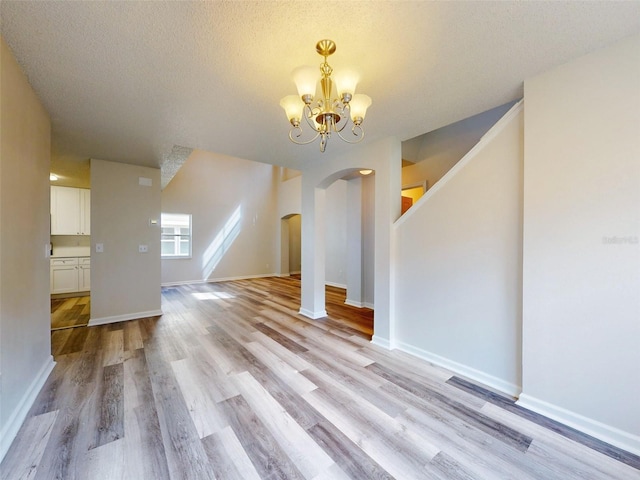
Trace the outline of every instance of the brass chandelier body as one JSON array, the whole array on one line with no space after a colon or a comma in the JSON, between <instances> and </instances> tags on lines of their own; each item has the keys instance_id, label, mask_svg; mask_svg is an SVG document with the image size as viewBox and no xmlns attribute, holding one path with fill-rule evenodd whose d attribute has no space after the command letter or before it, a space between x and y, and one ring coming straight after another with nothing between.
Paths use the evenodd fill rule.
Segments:
<instances>
[{"instance_id":1,"label":"brass chandelier body","mask_svg":"<svg viewBox=\"0 0 640 480\"><path fill-rule=\"evenodd\" d=\"M305 66L296 68L293 73L299 95L289 95L281 100L280 105L284 108L291 125L289 137L292 142L301 145L310 144L320 137L320 150L324 153L328 140L332 133L336 133L342 140L348 143L359 143L364 137L364 131L362 125L367 109L371 104L371 99L367 95L355 94L355 89L358 79L356 73L344 71L341 76L336 75L337 97L331 98L334 90L333 69L327 62L327 58L336 51L336 44L331 40L326 39L318 42L315 50L325 59L320 66L320 84L322 97L314 102L314 97L318 81L317 68ZM307 124L315 133L309 140L299 140L303 133L301 122L303 116ZM350 124L353 138L346 138L342 133L345 127Z\"/></svg>"}]
</instances>

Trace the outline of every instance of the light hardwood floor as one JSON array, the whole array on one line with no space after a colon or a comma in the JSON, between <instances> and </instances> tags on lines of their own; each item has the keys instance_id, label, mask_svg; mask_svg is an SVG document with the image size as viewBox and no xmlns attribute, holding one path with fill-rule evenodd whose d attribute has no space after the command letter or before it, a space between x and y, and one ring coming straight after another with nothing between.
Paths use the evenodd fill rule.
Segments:
<instances>
[{"instance_id":1,"label":"light hardwood floor","mask_svg":"<svg viewBox=\"0 0 640 480\"><path fill-rule=\"evenodd\" d=\"M90 314L90 296L81 296L83 297L55 298L51 298L51 329L54 330L88 325Z\"/></svg>"},{"instance_id":2,"label":"light hardwood floor","mask_svg":"<svg viewBox=\"0 0 640 480\"><path fill-rule=\"evenodd\" d=\"M513 401L411 356L371 345L372 312L344 306L344 292L336 288L327 290L328 318L314 321L299 315L299 280L291 278L271 278L211 284L197 284L163 289L163 316L103 326L52 331L52 346L57 364L1 466L1 479L312 479L610 479L640 479L640 459L515 406Z\"/></svg>"}]
</instances>

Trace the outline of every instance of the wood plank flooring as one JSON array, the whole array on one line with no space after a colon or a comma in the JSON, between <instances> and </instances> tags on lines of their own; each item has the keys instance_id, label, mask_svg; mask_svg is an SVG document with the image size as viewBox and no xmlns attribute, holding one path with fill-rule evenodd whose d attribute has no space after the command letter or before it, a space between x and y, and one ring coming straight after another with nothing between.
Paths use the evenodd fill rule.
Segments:
<instances>
[{"instance_id":1,"label":"wood plank flooring","mask_svg":"<svg viewBox=\"0 0 640 480\"><path fill-rule=\"evenodd\" d=\"M52 348L57 364L0 467L2 480L29 479L195 479L599 479L640 479L640 458L520 408L511 400L402 352L384 350L371 344L372 311L345 306L343 290L327 288L327 318L314 321L298 315L300 282L294 278L269 278L210 284L188 285L163 289L163 316L109 325L52 331Z\"/></svg>"},{"instance_id":2,"label":"wood plank flooring","mask_svg":"<svg viewBox=\"0 0 640 480\"><path fill-rule=\"evenodd\" d=\"M81 296L83 297L55 298L51 298L51 329L53 330L84 326L88 324L90 316L90 296Z\"/></svg>"}]
</instances>

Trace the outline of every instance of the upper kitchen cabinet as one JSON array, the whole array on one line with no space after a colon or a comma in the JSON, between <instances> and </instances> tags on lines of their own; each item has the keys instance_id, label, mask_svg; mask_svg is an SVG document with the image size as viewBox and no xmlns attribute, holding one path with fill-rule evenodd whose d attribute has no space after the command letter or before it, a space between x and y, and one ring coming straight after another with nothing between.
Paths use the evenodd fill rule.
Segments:
<instances>
[{"instance_id":1,"label":"upper kitchen cabinet","mask_svg":"<svg viewBox=\"0 0 640 480\"><path fill-rule=\"evenodd\" d=\"M90 190L86 189L67 187L51 186L51 235L90 235Z\"/></svg>"}]
</instances>

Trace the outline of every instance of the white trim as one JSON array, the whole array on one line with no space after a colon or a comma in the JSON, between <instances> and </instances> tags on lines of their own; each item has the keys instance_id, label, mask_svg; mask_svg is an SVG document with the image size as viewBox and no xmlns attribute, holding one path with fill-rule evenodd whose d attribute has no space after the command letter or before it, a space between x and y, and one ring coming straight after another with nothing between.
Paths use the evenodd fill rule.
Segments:
<instances>
[{"instance_id":1,"label":"white trim","mask_svg":"<svg viewBox=\"0 0 640 480\"><path fill-rule=\"evenodd\" d=\"M423 203L433 196L462 169L473 160L473 158L511 122L523 109L524 101L520 100L501 118L499 119L469 152L465 155L417 201L413 207ZM410 209L393 224L393 228L397 228L416 212L416 208Z\"/></svg>"},{"instance_id":2,"label":"white trim","mask_svg":"<svg viewBox=\"0 0 640 480\"><path fill-rule=\"evenodd\" d=\"M390 340L385 338L383 338L374 334L372 338L371 343L380 347L390 350L392 349Z\"/></svg>"},{"instance_id":3,"label":"white trim","mask_svg":"<svg viewBox=\"0 0 640 480\"><path fill-rule=\"evenodd\" d=\"M161 283L161 287L175 286L193 284L216 283L220 282L242 280L247 279L290 276L287 274L267 273L269 274L262 274L241 276L227 277L220 277L222 278L192 280L169 282Z\"/></svg>"},{"instance_id":4,"label":"white trim","mask_svg":"<svg viewBox=\"0 0 640 480\"><path fill-rule=\"evenodd\" d=\"M315 312L302 308L300 308L299 313L300 314L312 319L317 319L322 318L327 316L327 314L326 310Z\"/></svg>"},{"instance_id":5,"label":"white trim","mask_svg":"<svg viewBox=\"0 0 640 480\"><path fill-rule=\"evenodd\" d=\"M374 310L374 304L366 302L359 302L351 300L347 298L344 303L347 305L359 308L367 308L373 310Z\"/></svg>"},{"instance_id":6,"label":"white trim","mask_svg":"<svg viewBox=\"0 0 640 480\"><path fill-rule=\"evenodd\" d=\"M454 361L403 342L398 342L396 347L400 350L439 366L443 367L456 373L513 397L517 397L523 389L520 386L471 367Z\"/></svg>"},{"instance_id":7,"label":"white trim","mask_svg":"<svg viewBox=\"0 0 640 480\"><path fill-rule=\"evenodd\" d=\"M14 411L9 417L9 419L0 432L0 463L9 449L19 430L24 422L29 411L48 378L56 363L53 359L53 356L49 356L45 361L40 370L21 399Z\"/></svg>"},{"instance_id":8,"label":"white trim","mask_svg":"<svg viewBox=\"0 0 640 480\"><path fill-rule=\"evenodd\" d=\"M347 286L343 284L341 284L334 282L325 281L325 285L329 286L346 290L347 288Z\"/></svg>"},{"instance_id":9,"label":"white trim","mask_svg":"<svg viewBox=\"0 0 640 480\"><path fill-rule=\"evenodd\" d=\"M359 308L363 308L364 306L363 302L359 302L351 300L347 298L344 303L344 304L355 307Z\"/></svg>"},{"instance_id":10,"label":"white trim","mask_svg":"<svg viewBox=\"0 0 640 480\"><path fill-rule=\"evenodd\" d=\"M132 320L151 317L164 315L163 314L162 310L153 310L147 311L119 315L106 317L92 318L89 321L88 326L94 326L115 323Z\"/></svg>"},{"instance_id":11,"label":"white trim","mask_svg":"<svg viewBox=\"0 0 640 480\"><path fill-rule=\"evenodd\" d=\"M618 447L636 455L640 455L640 436L634 435L630 433L600 422L563 408L549 403L524 393L522 393L516 403L520 406L562 423L610 444Z\"/></svg>"},{"instance_id":12,"label":"white trim","mask_svg":"<svg viewBox=\"0 0 640 480\"><path fill-rule=\"evenodd\" d=\"M296 275L301 274L301 271L299 270L297 271L291 271L290 270L289 275Z\"/></svg>"}]
</instances>

